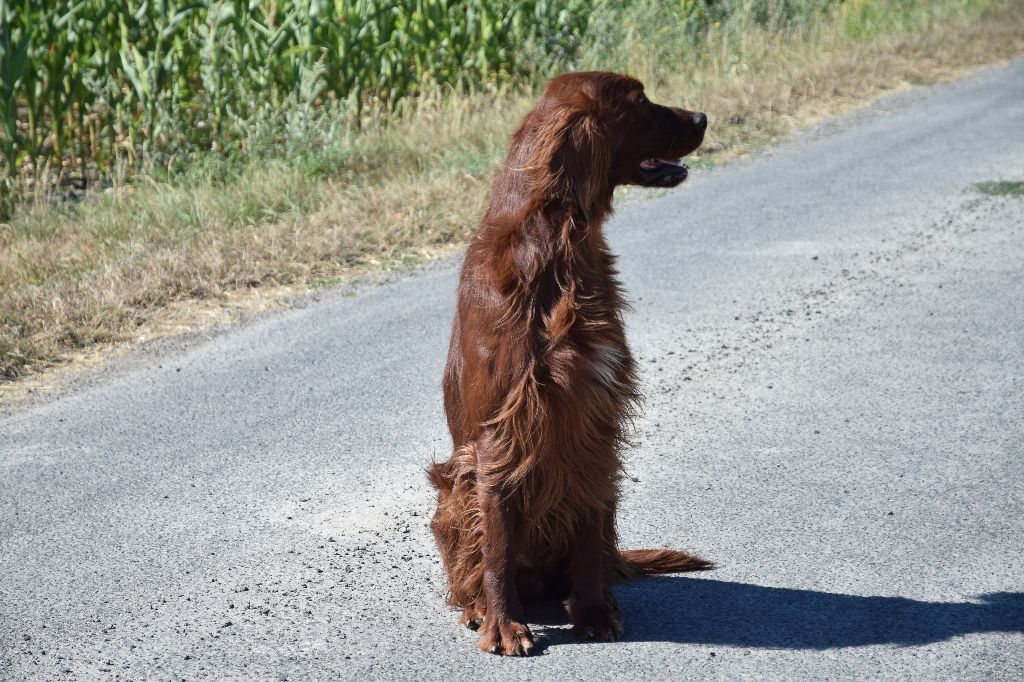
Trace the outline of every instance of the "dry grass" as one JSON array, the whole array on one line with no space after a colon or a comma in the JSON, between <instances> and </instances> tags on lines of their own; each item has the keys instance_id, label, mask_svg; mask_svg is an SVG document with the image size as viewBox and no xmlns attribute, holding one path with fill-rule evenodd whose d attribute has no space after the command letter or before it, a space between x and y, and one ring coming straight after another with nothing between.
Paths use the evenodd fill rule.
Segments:
<instances>
[{"instance_id":1,"label":"dry grass","mask_svg":"<svg viewBox=\"0 0 1024 682\"><path fill-rule=\"evenodd\" d=\"M473 229L486 199L488 180L509 132L531 103L529 96L495 95L486 98L453 96L422 100L399 121L365 133L348 147L344 162L325 177L284 161L263 161L229 174L219 167L197 168L193 177L167 185L152 180L112 190L71 207L38 205L0 229L0 379L12 379L62 363L83 349L159 333L187 315L192 300L204 307L239 298L233 293L255 287L293 291L329 285L366 270L428 259L462 242ZM642 61L623 65L646 80L654 100L679 102L676 92L709 113L713 127L698 162L713 162L741 154L810 123L908 85L946 78L1024 52L1024 2L1013 0L984 10L960 13L923 27L883 31L871 39L852 38L842 16L783 38L755 32L744 37L744 62L739 69L723 48L721 60L708 54L702 67L679 74Z\"/></svg>"}]
</instances>

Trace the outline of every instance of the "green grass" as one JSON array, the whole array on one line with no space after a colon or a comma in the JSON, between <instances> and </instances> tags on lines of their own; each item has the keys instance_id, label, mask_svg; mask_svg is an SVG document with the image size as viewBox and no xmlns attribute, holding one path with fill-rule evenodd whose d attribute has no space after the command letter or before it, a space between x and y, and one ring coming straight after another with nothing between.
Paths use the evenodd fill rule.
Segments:
<instances>
[{"instance_id":1,"label":"green grass","mask_svg":"<svg viewBox=\"0 0 1024 682\"><path fill-rule=\"evenodd\" d=\"M978 191L985 194L995 196L1024 196L1024 182L1018 181L991 181L974 184L974 188Z\"/></svg>"},{"instance_id":2,"label":"green grass","mask_svg":"<svg viewBox=\"0 0 1024 682\"><path fill-rule=\"evenodd\" d=\"M0 2L0 208L10 213L20 199L43 190L58 191L68 183L108 184L123 175L181 172L202 156L277 155L280 140L301 145L301 132L312 118L329 118L343 137L401 109L409 99L441 91L468 94L530 88L556 71L574 67L593 54L633 67L634 55L621 48L657 29L644 57L679 60L679 45L700 46L710 34L738 35L751 26L777 31L803 26L832 10L829 0L627 0L391 0L303 0L186 2L182 0L53 0L45 2ZM872 28L871 4L855 3L858 35ZM904 0L885 10L885 22L894 13L929 4L921 0ZM308 172L331 175L339 166L310 159Z\"/></svg>"}]
</instances>

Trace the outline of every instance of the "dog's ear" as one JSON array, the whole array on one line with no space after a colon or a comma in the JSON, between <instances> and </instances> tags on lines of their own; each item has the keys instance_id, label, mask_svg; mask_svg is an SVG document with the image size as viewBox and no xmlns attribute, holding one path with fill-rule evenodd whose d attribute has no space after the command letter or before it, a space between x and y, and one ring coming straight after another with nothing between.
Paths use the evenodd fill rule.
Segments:
<instances>
[{"instance_id":1,"label":"dog's ear","mask_svg":"<svg viewBox=\"0 0 1024 682\"><path fill-rule=\"evenodd\" d=\"M600 211L610 200L611 149L597 116L589 107L559 103L551 107L534 112L537 117L530 158L527 165L533 174L534 185L539 194L550 200L556 198L569 201L588 218Z\"/></svg>"}]
</instances>

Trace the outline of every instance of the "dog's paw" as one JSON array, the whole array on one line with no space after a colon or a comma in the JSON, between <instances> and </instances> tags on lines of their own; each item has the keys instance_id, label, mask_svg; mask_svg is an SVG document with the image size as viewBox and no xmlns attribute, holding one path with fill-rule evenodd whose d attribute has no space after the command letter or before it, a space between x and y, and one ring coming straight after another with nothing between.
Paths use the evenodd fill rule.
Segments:
<instances>
[{"instance_id":1,"label":"dog's paw","mask_svg":"<svg viewBox=\"0 0 1024 682\"><path fill-rule=\"evenodd\" d=\"M572 632L574 636L580 639L600 641L612 641L619 640L623 634L623 627L614 598L608 593L605 600L589 604L583 604L575 599L571 599L565 604L573 624Z\"/></svg>"},{"instance_id":2,"label":"dog's paw","mask_svg":"<svg viewBox=\"0 0 1024 682\"><path fill-rule=\"evenodd\" d=\"M459 623L469 629L475 631L479 629L483 622L483 615L477 611L475 607L464 607L462 613Z\"/></svg>"},{"instance_id":3,"label":"dog's paw","mask_svg":"<svg viewBox=\"0 0 1024 682\"><path fill-rule=\"evenodd\" d=\"M480 646L483 651L500 655L513 656L529 656L535 645L534 638L528 627L510 619L488 623L486 618L483 625Z\"/></svg>"},{"instance_id":4,"label":"dog's paw","mask_svg":"<svg viewBox=\"0 0 1024 682\"><path fill-rule=\"evenodd\" d=\"M623 626L619 615L611 611L601 613L594 613L591 617L574 622L572 630L574 636L581 639L600 641L617 641L623 636Z\"/></svg>"}]
</instances>

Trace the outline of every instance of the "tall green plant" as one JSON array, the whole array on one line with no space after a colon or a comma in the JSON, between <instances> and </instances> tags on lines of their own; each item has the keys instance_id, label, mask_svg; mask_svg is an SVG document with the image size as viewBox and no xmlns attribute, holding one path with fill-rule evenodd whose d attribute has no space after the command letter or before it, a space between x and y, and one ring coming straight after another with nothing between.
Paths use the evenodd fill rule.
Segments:
<instances>
[{"instance_id":1,"label":"tall green plant","mask_svg":"<svg viewBox=\"0 0 1024 682\"><path fill-rule=\"evenodd\" d=\"M395 0L55 0L0 0L0 161L4 167L3 197L8 209L19 177L47 186L74 177L76 184L110 175L119 168L162 167L173 171L212 151L224 155L247 153L251 130L271 123L294 130L291 108L301 101L306 116L334 102L331 111L344 111L356 128L366 114L393 110L407 99L443 86L472 90L536 83L552 71L583 65L646 74L651 63L698 64L709 45L728 51L735 69L743 68L742 32L751 24L780 29L806 22L835 5L827 0ZM871 32L887 15L926 0L863 0L851 13L852 31ZM586 43L588 59L581 65L578 47ZM642 41L644 50L628 49Z\"/></svg>"}]
</instances>

